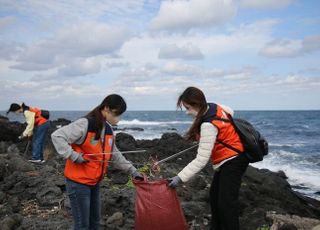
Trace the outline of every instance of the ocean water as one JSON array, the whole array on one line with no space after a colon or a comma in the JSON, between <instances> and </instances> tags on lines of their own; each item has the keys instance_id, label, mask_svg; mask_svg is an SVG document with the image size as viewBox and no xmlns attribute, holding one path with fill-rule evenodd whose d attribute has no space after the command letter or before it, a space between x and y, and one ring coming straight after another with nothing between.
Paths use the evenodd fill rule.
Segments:
<instances>
[{"instance_id":1,"label":"ocean water","mask_svg":"<svg viewBox=\"0 0 320 230\"><path fill-rule=\"evenodd\" d=\"M316 199L320 200L320 111L236 111L235 117L244 118L251 122L265 137L269 143L269 153L262 162L255 163L253 166L259 168L266 168L272 171L284 171L288 177L288 181L296 190ZM163 133L168 132L177 132L184 135L192 123L192 118L188 116L182 111L128 111L123 115L118 127L120 129L129 128L124 131L132 135L137 139L149 139L160 138ZM86 111L51 111L51 121L60 118L65 118L70 120L74 120L86 114ZM18 115L12 114L9 118L16 121L23 121L23 117ZM142 128L143 131L134 130L134 128ZM2 116L5 112L0 112Z\"/></svg>"}]
</instances>

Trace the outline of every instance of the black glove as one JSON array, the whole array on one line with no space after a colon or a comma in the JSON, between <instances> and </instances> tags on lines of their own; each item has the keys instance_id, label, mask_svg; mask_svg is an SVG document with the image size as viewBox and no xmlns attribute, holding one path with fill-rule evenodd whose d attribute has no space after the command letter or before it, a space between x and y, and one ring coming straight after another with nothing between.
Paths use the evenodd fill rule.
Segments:
<instances>
[{"instance_id":1,"label":"black glove","mask_svg":"<svg viewBox=\"0 0 320 230\"><path fill-rule=\"evenodd\" d=\"M169 178L168 181L169 182L168 186L172 188L176 188L182 181L180 177L178 176L174 176L176 177Z\"/></svg>"},{"instance_id":2,"label":"black glove","mask_svg":"<svg viewBox=\"0 0 320 230\"><path fill-rule=\"evenodd\" d=\"M19 136L18 137L19 142L20 141L24 141L22 140L27 139L28 141L31 140L32 136L33 135L29 136L25 136L21 135Z\"/></svg>"},{"instance_id":3,"label":"black glove","mask_svg":"<svg viewBox=\"0 0 320 230\"><path fill-rule=\"evenodd\" d=\"M136 171L132 173L132 176L134 179L143 181L144 179L144 175L137 170Z\"/></svg>"}]
</instances>

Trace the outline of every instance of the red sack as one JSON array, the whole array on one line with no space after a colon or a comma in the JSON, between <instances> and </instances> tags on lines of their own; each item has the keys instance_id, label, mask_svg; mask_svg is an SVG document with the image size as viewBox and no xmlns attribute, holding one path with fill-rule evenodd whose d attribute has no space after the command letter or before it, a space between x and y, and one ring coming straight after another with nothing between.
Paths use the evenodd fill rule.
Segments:
<instances>
[{"instance_id":1,"label":"red sack","mask_svg":"<svg viewBox=\"0 0 320 230\"><path fill-rule=\"evenodd\" d=\"M145 177L145 181L134 180L136 190L135 209L135 230L187 230L188 228L184 215L177 197L176 190L168 187L167 184L168 184L167 180L148 181Z\"/></svg>"}]
</instances>

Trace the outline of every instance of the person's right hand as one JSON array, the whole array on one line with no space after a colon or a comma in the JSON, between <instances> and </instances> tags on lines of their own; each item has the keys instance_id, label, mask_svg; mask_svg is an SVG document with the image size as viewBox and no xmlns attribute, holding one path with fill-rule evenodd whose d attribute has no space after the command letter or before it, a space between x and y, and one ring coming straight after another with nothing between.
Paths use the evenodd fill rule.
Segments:
<instances>
[{"instance_id":1,"label":"person's right hand","mask_svg":"<svg viewBox=\"0 0 320 230\"><path fill-rule=\"evenodd\" d=\"M132 173L132 177L137 180L143 181L144 179L144 175L137 170L136 171Z\"/></svg>"},{"instance_id":2,"label":"person's right hand","mask_svg":"<svg viewBox=\"0 0 320 230\"><path fill-rule=\"evenodd\" d=\"M32 139L32 135L26 135L28 136L22 135L21 135L17 138L20 140L22 140L26 138L26 139L31 140Z\"/></svg>"},{"instance_id":3,"label":"person's right hand","mask_svg":"<svg viewBox=\"0 0 320 230\"><path fill-rule=\"evenodd\" d=\"M78 154L78 156L75 160L74 163L80 164L88 162L89 161L83 158L83 154Z\"/></svg>"}]
</instances>

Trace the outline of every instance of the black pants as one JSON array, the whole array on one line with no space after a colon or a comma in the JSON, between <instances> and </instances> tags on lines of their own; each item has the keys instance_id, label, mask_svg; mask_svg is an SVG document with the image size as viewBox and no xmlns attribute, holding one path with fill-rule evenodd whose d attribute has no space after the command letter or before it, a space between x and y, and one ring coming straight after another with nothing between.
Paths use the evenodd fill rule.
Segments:
<instances>
[{"instance_id":1,"label":"black pants","mask_svg":"<svg viewBox=\"0 0 320 230\"><path fill-rule=\"evenodd\" d=\"M238 199L242 176L246 170L249 163L247 159L244 154L239 155L239 156L228 161L221 166L219 171L215 172L211 186L210 191L210 199L212 218L211 229L218 230L239 230L239 210Z\"/></svg>"}]
</instances>

